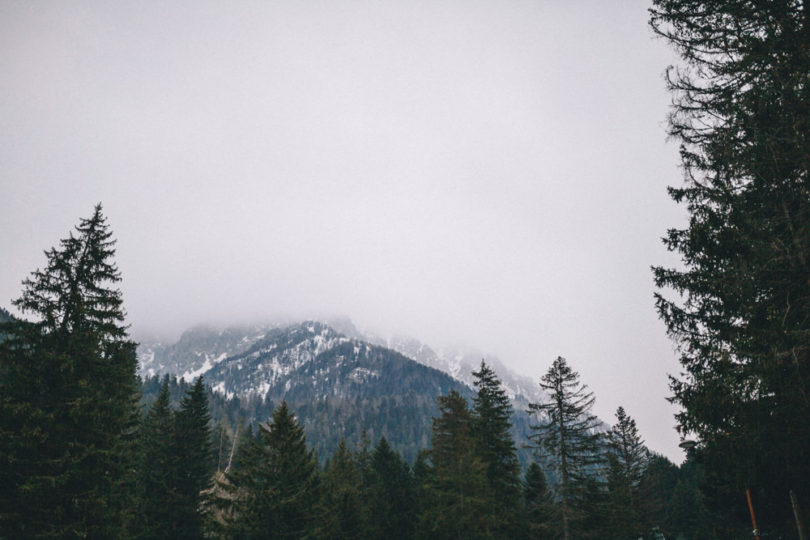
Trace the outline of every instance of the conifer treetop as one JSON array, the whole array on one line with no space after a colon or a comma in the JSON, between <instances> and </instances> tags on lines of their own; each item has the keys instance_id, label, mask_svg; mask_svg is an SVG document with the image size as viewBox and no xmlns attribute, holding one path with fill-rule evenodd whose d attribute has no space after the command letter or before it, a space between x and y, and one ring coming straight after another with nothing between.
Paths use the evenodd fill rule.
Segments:
<instances>
[{"instance_id":1,"label":"conifer treetop","mask_svg":"<svg viewBox=\"0 0 810 540\"><path fill-rule=\"evenodd\" d=\"M44 269L38 269L23 281L23 292L20 298L12 302L21 312L37 316L39 326L44 334L92 333L107 341L118 341L127 339L127 327L122 324L125 318L121 291L116 286L121 280L121 275L113 259L116 241L113 237L99 202L90 218L83 218L67 238L61 240L59 247L45 251L47 263Z\"/></svg>"}]
</instances>

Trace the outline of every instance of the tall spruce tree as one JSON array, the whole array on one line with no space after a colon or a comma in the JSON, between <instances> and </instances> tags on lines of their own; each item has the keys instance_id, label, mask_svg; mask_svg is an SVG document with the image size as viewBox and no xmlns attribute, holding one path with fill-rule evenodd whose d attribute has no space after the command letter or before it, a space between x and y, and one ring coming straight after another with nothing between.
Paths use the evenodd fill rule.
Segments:
<instances>
[{"instance_id":1,"label":"tall spruce tree","mask_svg":"<svg viewBox=\"0 0 810 540\"><path fill-rule=\"evenodd\" d=\"M700 0L653 0L651 28L675 47L684 62L668 71L668 82L674 97L669 133L680 142L682 163L685 174L683 186L669 189L674 201L686 205L690 219L686 228L670 230L664 241L668 249L681 255L681 268L654 268L658 311L679 346L684 373L671 381L674 402L683 407L677 418L681 433L698 439L697 455L704 464L708 482L704 488L715 508L745 521L747 509L736 502L748 487L761 500L757 511L764 531L786 535L796 534L788 494L792 489L806 508L810 508L810 325L810 86L810 8L801 0L732 0L711 3Z\"/></svg>"},{"instance_id":2,"label":"tall spruce tree","mask_svg":"<svg viewBox=\"0 0 810 540\"><path fill-rule=\"evenodd\" d=\"M500 532L507 536L509 526L519 526L520 494L520 466L514 441L510 432L513 409L511 403L494 371L482 360L479 370L473 372L474 382L477 392L473 399L473 432L478 453L487 469L487 477L492 499L496 505L500 507L501 523L505 529Z\"/></svg>"},{"instance_id":3,"label":"tall spruce tree","mask_svg":"<svg viewBox=\"0 0 810 540\"><path fill-rule=\"evenodd\" d=\"M608 502L608 515L611 537L618 539L627 539L634 540L643 534L645 528L641 512L639 492L640 483L644 474L648 459L648 453L638 432L635 422L620 405L616 412L616 423L607 434L608 480L609 497Z\"/></svg>"},{"instance_id":4,"label":"tall spruce tree","mask_svg":"<svg viewBox=\"0 0 810 540\"><path fill-rule=\"evenodd\" d=\"M174 510L173 529L175 538L200 538L203 534L203 516L201 512L202 492L210 485L214 469L214 462L210 424L211 420L203 380L200 376L181 402L179 411L175 414L173 457L175 462L174 473Z\"/></svg>"},{"instance_id":5,"label":"tall spruce tree","mask_svg":"<svg viewBox=\"0 0 810 540\"><path fill-rule=\"evenodd\" d=\"M170 536L174 537L173 530L175 515L175 492L176 467L174 437L174 414L170 406L170 396L168 378L163 383L157 398L150 408L145 417L140 431L141 447L138 481L138 499L135 535L139 538L155 539Z\"/></svg>"},{"instance_id":6,"label":"tall spruce tree","mask_svg":"<svg viewBox=\"0 0 810 540\"><path fill-rule=\"evenodd\" d=\"M43 535L113 537L125 535L134 501L133 471L135 429L137 424L135 344L127 337L121 293L116 287L122 278L113 260L115 243L99 204L89 219L82 219L74 231L55 248L46 251L47 265L23 282L23 293L13 304L33 320L15 319L4 324L0 332L8 337L0 345L0 471L0 536L26 537Z\"/></svg>"},{"instance_id":7,"label":"tall spruce tree","mask_svg":"<svg viewBox=\"0 0 810 540\"><path fill-rule=\"evenodd\" d=\"M392 449L383 435L372 453L372 465L374 476L371 492L372 497L370 508L373 537L383 539L403 539L412 538L416 520L416 512L415 487L412 474L406 461Z\"/></svg>"},{"instance_id":8,"label":"tall spruce tree","mask_svg":"<svg viewBox=\"0 0 810 540\"><path fill-rule=\"evenodd\" d=\"M538 463L532 462L526 471L523 483L523 495L528 524L528 538L546 538L550 536L549 532L552 528L550 524L554 518L554 501L544 473Z\"/></svg>"},{"instance_id":9,"label":"tall spruce tree","mask_svg":"<svg viewBox=\"0 0 810 540\"><path fill-rule=\"evenodd\" d=\"M362 474L358 466L356 457L348 450L345 440L341 439L339 446L330 460L322 477L322 490L319 535L326 538L363 539L370 537L368 510L364 500L363 493L364 487Z\"/></svg>"},{"instance_id":10,"label":"tall spruce tree","mask_svg":"<svg viewBox=\"0 0 810 540\"><path fill-rule=\"evenodd\" d=\"M419 526L419 536L426 538L492 538L495 525L491 502L488 496L488 484L485 465L476 451L472 415L465 398L453 389L449 394L438 398L440 416L433 419L431 449L429 453L433 468L426 476L428 483L425 490L425 500Z\"/></svg>"},{"instance_id":11,"label":"tall spruce tree","mask_svg":"<svg viewBox=\"0 0 810 540\"><path fill-rule=\"evenodd\" d=\"M550 402L530 404L528 413L535 415L539 423L531 426L534 432L530 435L537 451L545 454L552 465L558 482L556 488L562 536L565 540L582 537L583 532L582 525L594 509L588 506L594 490L593 486L595 470L602 462L600 437L596 430L600 422L590 412L594 402L593 394L580 382L578 373L572 370L564 358L558 357L541 380L540 386L549 396Z\"/></svg>"},{"instance_id":12,"label":"tall spruce tree","mask_svg":"<svg viewBox=\"0 0 810 540\"><path fill-rule=\"evenodd\" d=\"M318 504L318 473L314 455L306 446L305 433L285 401L273 412L273 422L269 427L260 424L258 437L240 446L238 462L239 466L226 475L227 481L219 485L224 492L217 500L219 507L223 509L226 522L225 535L241 538L266 538L299 539L311 534L316 530L315 511Z\"/></svg>"}]
</instances>

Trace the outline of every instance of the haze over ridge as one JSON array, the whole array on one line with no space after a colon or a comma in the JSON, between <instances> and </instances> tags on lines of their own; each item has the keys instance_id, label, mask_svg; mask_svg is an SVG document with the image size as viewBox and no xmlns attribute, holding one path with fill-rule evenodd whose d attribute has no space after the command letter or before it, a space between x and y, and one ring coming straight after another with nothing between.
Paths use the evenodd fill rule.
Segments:
<instances>
[{"instance_id":1,"label":"haze over ridge","mask_svg":"<svg viewBox=\"0 0 810 540\"><path fill-rule=\"evenodd\" d=\"M447 3L365 5L335 2L315 6L288 2L230 5L179 1L170 5L55 3L32 5L9 2L0 7L0 115L4 120L0 138L0 253L0 305L9 308L27 274L44 263L41 251L53 245L101 200L117 239L125 305L133 331L175 334L196 323L232 324L278 317L305 319L319 313L346 313L358 327L383 335L407 334L435 347L463 345L493 354L516 371L538 380L556 356L564 355L596 394L596 413L608 422L623 404L652 448L680 459L665 373L679 371L674 352L653 309L651 265L671 262L658 238L683 218L664 190L680 183L676 147L666 144L664 124L669 101L661 73L674 60L664 44L651 39L644 1L607 5Z\"/></svg>"}]
</instances>

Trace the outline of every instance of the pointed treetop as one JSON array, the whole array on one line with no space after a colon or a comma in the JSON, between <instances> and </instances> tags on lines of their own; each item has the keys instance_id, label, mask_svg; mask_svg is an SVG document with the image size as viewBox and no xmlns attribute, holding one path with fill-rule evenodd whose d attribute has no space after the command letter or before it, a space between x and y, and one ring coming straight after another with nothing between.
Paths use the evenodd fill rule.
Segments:
<instances>
[{"instance_id":1,"label":"pointed treetop","mask_svg":"<svg viewBox=\"0 0 810 540\"><path fill-rule=\"evenodd\" d=\"M70 334L78 332L95 334L100 340L106 342L125 340L127 336L127 327L122 324L125 317L120 290L114 287L121 281L120 273L113 259L115 241L103 214L101 204L97 204L90 218L82 219L68 237L60 241L60 246L46 251L47 264L45 268L34 271L31 276L23 281L23 292L20 298L12 302L21 312L34 315L39 319L38 324L44 334Z\"/></svg>"}]
</instances>

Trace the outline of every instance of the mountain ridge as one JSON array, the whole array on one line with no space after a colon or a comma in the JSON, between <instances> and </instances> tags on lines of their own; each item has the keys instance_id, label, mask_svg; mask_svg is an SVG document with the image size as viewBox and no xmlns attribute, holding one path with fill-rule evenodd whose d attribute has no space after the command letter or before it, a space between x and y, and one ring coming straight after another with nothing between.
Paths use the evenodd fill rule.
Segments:
<instances>
[{"instance_id":1,"label":"mountain ridge","mask_svg":"<svg viewBox=\"0 0 810 540\"><path fill-rule=\"evenodd\" d=\"M443 348L436 349L412 337L400 335L384 338L372 333L359 331L349 318L343 317L322 320L312 320L295 323L283 323L231 326L220 329L209 326L197 325L184 332L174 344L166 345L159 342L145 341L139 345L138 351L140 371L145 376L170 373L188 380L210 372L217 373L222 370L216 366L227 359L232 359L246 353L271 335L294 327L315 326L322 330L328 328L337 335L341 335L345 338L393 350L418 363L445 373L473 389L474 377L471 372L478 369L482 360L495 370L502 382L503 387L517 408L524 409L528 403L544 400L545 396L539 386L528 377L515 373L494 356L459 349ZM245 393L260 393L262 388L242 388Z\"/></svg>"},{"instance_id":2,"label":"mountain ridge","mask_svg":"<svg viewBox=\"0 0 810 540\"><path fill-rule=\"evenodd\" d=\"M141 373L149 379L172 373L187 381L201 375L215 393L229 400L237 399L246 410L259 412L244 420L249 423L267 422L267 411L284 399L295 412L306 430L308 439L320 455L330 456L342 438L354 446L362 444L363 432L374 441L382 435L410 461L429 444L432 420L439 413L436 397L454 390L471 399L473 392L469 387L438 370L421 364L396 351L339 333L326 323L307 321L292 326L218 331L210 328L198 327L183 335L174 346L141 345Z\"/></svg>"}]
</instances>

